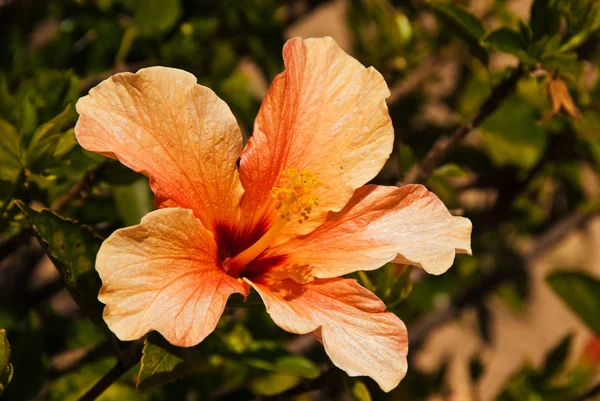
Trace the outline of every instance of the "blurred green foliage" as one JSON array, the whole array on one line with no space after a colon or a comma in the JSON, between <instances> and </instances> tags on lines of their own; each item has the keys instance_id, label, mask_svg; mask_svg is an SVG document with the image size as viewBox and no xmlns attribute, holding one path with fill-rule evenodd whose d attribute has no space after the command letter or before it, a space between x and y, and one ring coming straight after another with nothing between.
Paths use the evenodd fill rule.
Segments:
<instances>
[{"instance_id":1,"label":"blurred green foliage","mask_svg":"<svg viewBox=\"0 0 600 401\"><path fill-rule=\"evenodd\" d=\"M446 362L433 372L421 372L412 361L424 340L437 326L424 325L430 317L447 319L466 308L475 308L481 337L486 343L495 341L487 299L497 296L517 315L527 308L531 255L523 252L522 241L546 244L557 225L586 219L599 211L597 186L600 169L600 6L597 0L532 0L528 19L518 16L507 1L495 1L475 13L467 1L359 0L346 2L342 24L347 28L351 54L382 72L391 89L389 108L396 130L395 153L374 183L397 185L427 156L436 141L480 115L490 96L500 96L465 140L446 154L424 182L448 207L474 221L473 258L459 255L453 268L441 277L424 276L419 269L389 264L376 271L356 273L357 278L408 324L411 341L408 375L397 389L385 396L371 380L338 376L320 347L294 345L292 337L275 326L261 307L238 308L233 299L215 332L196 348L175 348L155 333L148 336L135 360L103 325L96 296L100 283L92 265L102 238L118 228L135 224L154 206L146 178L104 158L81 149L74 138L75 102L97 83L115 73L157 64L185 69L215 91L232 109L247 139L267 83L282 70L281 50L291 25L306 20L326 1L64 0L0 2L0 286L0 392L6 400L77 400L118 362L128 371L98 399L104 400L239 399L275 395L311 382L332 400L344 393L356 400L387 399L423 400L433 394L446 393ZM527 361L507 382L498 401L567 400L582 394L590 385L596 366L588 360L569 366L569 336L537 367ZM597 278L562 269L546 278L549 285L597 336L600 332L600 293ZM61 276L38 287L32 285L35 267L45 251ZM60 310L47 301L65 286L81 309ZM486 372L481 358L474 356L469 367L474 386ZM60 357L73 351L83 352L87 357L67 368L59 366ZM522 72L514 90L498 95L497 88L518 69ZM35 234L42 248L29 241Z\"/></svg>"}]
</instances>

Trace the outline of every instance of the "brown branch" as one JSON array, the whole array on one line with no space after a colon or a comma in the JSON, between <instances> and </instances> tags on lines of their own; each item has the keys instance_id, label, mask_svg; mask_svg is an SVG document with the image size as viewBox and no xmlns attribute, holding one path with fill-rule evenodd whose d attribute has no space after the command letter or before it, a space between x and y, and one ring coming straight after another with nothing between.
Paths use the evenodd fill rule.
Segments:
<instances>
[{"instance_id":1,"label":"brown branch","mask_svg":"<svg viewBox=\"0 0 600 401\"><path fill-rule=\"evenodd\" d=\"M79 181L64 194L57 198L50 208L50 210L56 213L62 210L74 199L81 196L85 196L87 193L93 186L105 173L107 169L111 166L112 162L108 161L97 166L86 173L83 178Z\"/></svg>"},{"instance_id":2,"label":"brown branch","mask_svg":"<svg viewBox=\"0 0 600 401\"><path fill-rule=\"evenodd\" d=\"M141 357L141 343L135 343L123 352L122 356L114 367L109 371L89 390L78 400L80 401L95 401L104 391L118 380L133 367L138 363Z\"/></svg>"},{"instance_id":3,"label":"brown branch","mask_svg":"<svg viewBox=\"0 0 600 401\"><path fill-rule=\"evenodd\" d=\"M424 59L419 66L415 68L414 72L390 88L390 96L386 99L388 106L401 100L419 88L432 74L443 58L442 56L432 56L424 58Z\"/></svg>"},{"instance_id":4,"label":"brown branch","mask_svg":"<svg viewBox=\"0 0 600 401\"><path fill-rule=\"evenodd\" d=\"M108 340L92 348L87 349L80 352L80 350L70 351L54 356L50 362L50 367L48 374L49 379L54 380L63 375L72 372L76 370L86 363L93 362L105 357L113 351L113 345Z\"/></svg>"},{"instance_id":5,"label":"brown branch","mask_svg":"<svg viewBox=\"0 0 600 401\"><path fill-rule=\"evenodd\" d=\"M434 312L408 326L409 344L414 348L422 344L426 337L435 328L449 321L459 312L466 307L480 303L495 289L512 278L509 270L501 269L485 278L475 287L468 290L448 307ZM574 229L580 228L586 224L590 219L598 214L598 209L588 211L576 211L555 224L534 240L535 246L521 255L524 264L529 264L534 260L561 241Z\"/></svg>"},{"instance_id":6,"label":"brown branch","mask_svg":"<svg viewBox=\"0 0 600 401\"><path fill-rule=\"evenodd\" d=\"M512 73L508 78L493 89L491 94L488 98L482 105L476 114L464 124L459 127L448 137L439 138L434 144L421 162L412 169L407 175L404 180L404 184L413 183L421 183L427 180L434 167L459 145L463 138L481 124L487 117L497 110L503 100L515 90L518 81L524 73L523 67L519 66Z\"/></svg>"}]
</instances>

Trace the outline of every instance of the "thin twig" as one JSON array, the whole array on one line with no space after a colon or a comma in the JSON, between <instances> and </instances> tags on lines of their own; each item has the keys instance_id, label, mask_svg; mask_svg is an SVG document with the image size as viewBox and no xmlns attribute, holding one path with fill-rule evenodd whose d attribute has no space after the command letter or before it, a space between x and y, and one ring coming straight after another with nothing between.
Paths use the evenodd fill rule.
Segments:
<instances>
[{"instance_id":1,"label":"thin twig","mask_svg":"<svg viewBox=\"0 0 600 401\"><path fill-rule=\"evenodd\" d=\"M443 58L442 56L433 56L424 58L420 65L415 68L414 72L390 88L390 96L386 99L389 106L401 100L420 87L431 75L435 69L440 63Z\"/></svg>"},{"instance_id":2,"label":"thin twig","mask_svg":"<svg viewBox=\"0 0 600 401\"><path fill-rule=\"evenodd\" d=\"M113 384L122 376L138 363L141 357L141 343L134 343L128 349L124 351L122 356L114 367L109 371L89 390L78 400L80 401L94 401L109 387Z\"/></svg>"},{"instance_id":3,"label":"thin twig","mask_svg":"<svg viewBox=\"0 0 600 401\"><path fill-rule=\"evenodd\" d=\"M515 90L517 82L523 74L523 68L519 65L511 74L507 79L494 88L491 94L488 98L482 105L476 114L464 124L459 127L448 137L443 137L438 139L431 148L423 160L408 173L404 180L404 184L413 183L421 183L426 181L434 167L452 151L464 138L469 133L477 127L490 115L497 110L503 100Z\"/></svg>"},{"instance_id":4,"label":"thin twig","mask_svg":"<svg viewBox=\"0 0 600 401\"><path fill-rule=\"evenodd\" d=\"M50 210L54 212L59 212L65 208L70 202L72 200L87 193L99 179L103 176L107 169L112 164L110 161L101 164L86 173L83 178L79 181L64 194L61 196L51 205Z\"/></svg>"},{"instance_id":5,"label":"thin twig","mask_svg":"<svg viewBox=\"0 0 600 401\"><path fill-rule=\"evenodd\" d=\"M475 287L471 288L448 307L432 313L410 325L408 329L409 337L409 343L413 349L422 343L433 329L449 321L459 312L466 307L479 303L496 288L511 278L511 272L505 269L501 269L487 277ZM536 246L522 254L523 263L527 265L540 256L546 251L564 239L573 229L580 228L593 217L597 215L598 210L584 212L576 211L555 224L535 239Z\"/></svg>"},{"instance_id":6,"label":"thin twig","mask_svg":"<svg viewBox=\"0 0 600 401\"><path fill-rule=\"evenodd\" d=\"M48 376L52 381L63 375L74 371L78 369L86 363L93 362L105 357L111 353L113 349L113 345L108 340L92 348L81 351L76 349L77 354L73 355L74 351L70 351L54 356L50 362L50 368L48 372Z\"/></svg>"}]
</instances>

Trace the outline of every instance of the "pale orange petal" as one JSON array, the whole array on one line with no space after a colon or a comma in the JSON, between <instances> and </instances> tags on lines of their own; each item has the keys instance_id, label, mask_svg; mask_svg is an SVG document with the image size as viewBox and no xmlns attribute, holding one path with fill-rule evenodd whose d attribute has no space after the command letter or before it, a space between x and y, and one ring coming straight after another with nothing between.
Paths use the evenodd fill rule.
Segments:
<instances>
[{"instance_id":1,"label":"pale orange petal","mask_svg":"<svg viewBox=\"0 0 600 401\"><path fill-rule=\"evenodd\" d=\"M136 74L124 73L115 75L100 84L77 103L77 110L81 115L75 129L78 141L85 149L118 159L127 166L148 176L158 204L165 206L179 206L193 210L207 228L212 229L217 221L236 221L239 212L238 207L243 191L239 179L236 163L241 151L241 135L237 123L228 106L209 89L197 84L195 76L184 71L165 67L154 67L140 70Z\"/></svg>"},{"instance_id":2,"label":"pale orange petal","mask_svg":"<svg viewBox=\"0 0 600 401\"><path fill-rule=\"evenodd\" d=\"M319 206L313 210L308 221L300 224L294 219L285 227L279 242L300 233L308 233L321 224L329 210L340 211L351 197L355 189L366 183L378 173L391 153L393 142L393 128L385 101L390 92L383 78L374 68L367 68L345 53L331 38L307 39L294 38L288 41L283 50L286 70L275 78L264 100L255 122L253 135L241 156L240 174L245 193L242 203L244 220L251 226L258 224L266 214L268 220L274 211L271 195L273 186L279 186L280 173L289 168L306 169L317 175L323 184L313 193L319 197Z\"/></svg>"},{"instance_id":3,"label":"pale orange petal","mask_svg":"<svg viewBox=\"0 0 600 401\"><path fill-rule=\"evenodd\" d=\"M408 341L406 327L396 315L385 311L386 307L376 296L359 285L355 280L345 279L318 279L308 284L299 284L291 280L278 281L266 280L259 282L249 282L258 291L275 323L285 330L293 333L302 334L313 332L323 344L327 353L334 364L345 371L351 376L368 376L374 379L385 392L389 391L396 387L405 375L407 368Z\"/></svg>"},{"instance_id":4,"label":"pale orange petal","mask_svg":"<svg viewBox=\"0 0 600 401\"><path fill-rule=\"evenodd\" d=\"M191 210L178 208L167 208L152 212L145 216L139 225L117 230L103 243L96 260L96 268L103 282L98 300L106 304L104 318L110 329L122 340L135 340L152 330L158 331L173 345L186 347L196 345L213 331L223 311L228 297L233 293L247 294L248 288L246 284L225 274L217 264L217 249L213 236L194 215Z\"/></svg>"},{"instance_id":5,"label":"pale orange petal","mask_svg":"<svg viewBox=\"0 0 600 401\"><path fill-rule=\"evenodd\" d=\"M391 261L423 267L430 274L441 274L451 266L457 253L470 253L471 222L467 218L452 216L441 201L422 185L408 185L401 187L391 187L368 185L357 190L354 196L345 208L337 213L331 213L323 224L310 234L295 238L277 247L269 249L263 257L269 258L278 255L287 255L286 264L269 273L278 278L291 277L298 281L304 281L312 276L323 278L336 277L360 270L374 270Z\"/></svg>"}]
</instances>

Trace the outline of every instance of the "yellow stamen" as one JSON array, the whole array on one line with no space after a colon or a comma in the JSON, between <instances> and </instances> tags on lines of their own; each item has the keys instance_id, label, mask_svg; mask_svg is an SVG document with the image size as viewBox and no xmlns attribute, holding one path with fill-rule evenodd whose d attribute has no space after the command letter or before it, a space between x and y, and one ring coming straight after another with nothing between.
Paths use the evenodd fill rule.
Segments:
<instances>
[{"instance_id":1,"label":"yellow stamen","mask_svg":"<svg viewBox=\"0 0 600 401\"><path fill-rule=\"evenodd\" d=\"M231 275L235 277L239 277L244 267L258 256L271 245L276 236L280 233L284 226L294 218L300 224L309 219L309 215L313 207L318 204L318 198L311 193L321 184L316 175L307 170L302 170L299 174L297 169L288 169L281 173L280 183L280 187L273 187L272 197L277 200L276 208L279 214L271 228L255 243L245 250L231 258L229 258L223 261L223 268Z\"/></svg>"},{"instance_id":2,"label":"yellow stamen","mask_svg":"<svg viewBox=\"0 0 600 401\"><path fill-rule=\"evenodd\" d=\"M308 215L311 211L313 206L318 205L318 197L312 195L313 191L321 184L316 175L307 170L302 170L299 174L297 169L292 168L284 171L281 175L279 187L273 187L273 197L278 200L277 209L281 211L281 218L291 222L293 215L296 220L295 215L301 215L302 219L297 219L299 224L308 219Z\"/></svg>"}]
</instances>

